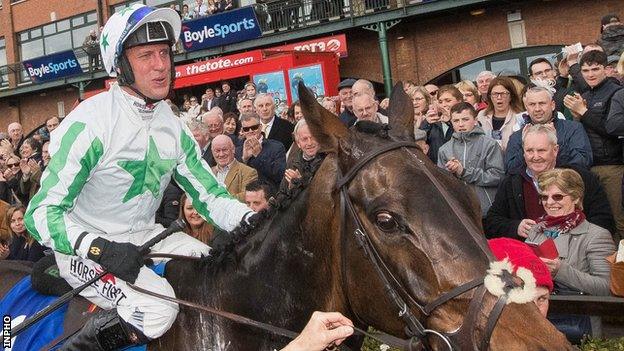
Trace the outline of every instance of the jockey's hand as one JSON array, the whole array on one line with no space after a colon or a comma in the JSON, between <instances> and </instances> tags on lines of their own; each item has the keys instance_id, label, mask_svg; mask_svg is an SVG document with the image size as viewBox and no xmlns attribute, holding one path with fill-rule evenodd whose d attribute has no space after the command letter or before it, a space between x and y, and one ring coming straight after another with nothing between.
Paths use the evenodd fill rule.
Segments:
<instances>
[{"instance_id":1,"label":"jockey's hand","mask_svg":"<svg viewBox=\"0 0 624 351\"><path fill-rule=\"evenodd\" d=\"M88 258L98 263L110 273L123 280L130 283L135 282L140 270L144 263L143 256L140 252L138 247L130 243L124 243L112 242L103 238L99 237L92 241L87 257Z\"/></svg>"}]
</instances>

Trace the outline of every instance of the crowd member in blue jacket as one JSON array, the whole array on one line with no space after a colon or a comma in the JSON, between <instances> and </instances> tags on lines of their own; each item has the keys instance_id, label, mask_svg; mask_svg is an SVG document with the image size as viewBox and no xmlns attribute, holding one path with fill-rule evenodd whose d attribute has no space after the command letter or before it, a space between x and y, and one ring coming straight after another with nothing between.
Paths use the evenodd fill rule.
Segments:
<instances>
[{"instance_id":1,"label":"crowd member in blue jacket","mask_svg":"<svg viewBox=\"0 0 624 351\"><path fill-rule=\"evenodd\" d=\"M529 125L544 124L552 124L556 131L559 148L557 159L557 164L562 164L580 167L587 169L593 164L592 151L588 137L582 125L578 122L558 119L553 112L555 109L555 103L553 99L553 92L547 88L536 86L527 89L523 101L530 119ZM505 166L506 172L524 166L524 162L522 146L522 140L523 130L518 130L509 139L505 156Z\"/></svg>"}]
</instances>

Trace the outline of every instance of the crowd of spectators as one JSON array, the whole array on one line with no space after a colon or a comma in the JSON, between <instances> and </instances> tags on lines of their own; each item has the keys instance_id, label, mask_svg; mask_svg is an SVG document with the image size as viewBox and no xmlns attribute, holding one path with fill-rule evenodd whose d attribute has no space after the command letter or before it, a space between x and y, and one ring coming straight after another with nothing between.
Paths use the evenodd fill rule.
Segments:
<instances>
[{"instance_id":1,"label":"crowd of spectators","mask_svg":"<svg viewBox=\"0 0 624 351\"><path fill-rule=\"evenodd\" d=\"M546 57L537 58L529 63L529 78L498 76L489 71L479 72L474 81L464 80L454 85L437 86L430 84L421 86L406 81L402 87L413 102L414 138L426 156L444 172L467 184L476 194L480 203L485 236L489 239L503 238L514 241L494 241L493 248L525 252L515 244L527 241L540 243L552 239L559 251L559 258L539 258L550 274L541 291L568 291L598 295L609 295L609 266L604 259L615 251L614 242L624 237L623 187L624 183L624 54L624 26L614 14L603 18L601 42L588 44L579 52L575 45L567 46L554 64ZM211 166L216 178L236 198L257 212L265 209L276 191L290 188L294 180L307 174L319 157L319 144L309 130L300 104L295 100L289 107L269 94L259 93L253 81L248 83L238 92L225 80L217 87L206 87L201 97L184 95L179 105L167 100L173 112L187 124L199 147L202 159ZM4 205L6 231L0 230L0 259L39 260L45 250L27 235L23 222L24 208L37 191L42 172L51 159L47 150L49 135L59 124L59 118L47 119L45 127L25 139L20 123L10 123L6 135L0 135L0 199ZM366 80L349 78L339 82L337 98L321 97L317 101L348 128L362 120L388 124L388 99L379 101L372 83ZM156 221L167 227L175 218L186 218L186 232L202 242L210 243L221 231L200 217L173 179L165 191ZM193 7L184 6L181 15L192 19L226 10L228 1L197 0Z\"/></svg>"}]
</instances>

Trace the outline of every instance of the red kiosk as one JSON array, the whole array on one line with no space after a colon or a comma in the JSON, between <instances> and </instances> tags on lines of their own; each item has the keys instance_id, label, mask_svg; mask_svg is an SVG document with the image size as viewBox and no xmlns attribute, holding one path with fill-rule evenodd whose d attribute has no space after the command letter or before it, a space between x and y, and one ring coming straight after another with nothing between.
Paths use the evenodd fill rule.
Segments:
<instances>
[{"instance_id":1,"label":"red kiosk","mask_svg":"<svg viewBox=\"0 0 624 351\"><path fill-rule=\"evenodd\" d=\"M297 99L295 88L298 80L302 80L319 96L337 96L337 86L340 80L339 69L339 56L332 52L283 51L261 50L255 50L250 52L238 54L176 67L175 90L200 85L205 85L222 81L245 77L247 81L255 81L258 91L281 96L281 100L285 100L290 104Z\"/></svg>"}]
</instances>

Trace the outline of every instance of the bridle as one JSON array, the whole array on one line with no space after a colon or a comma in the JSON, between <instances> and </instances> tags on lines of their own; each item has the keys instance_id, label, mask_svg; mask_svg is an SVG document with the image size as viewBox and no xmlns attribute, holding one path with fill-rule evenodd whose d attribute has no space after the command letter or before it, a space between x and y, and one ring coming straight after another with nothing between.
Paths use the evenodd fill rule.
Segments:
<instances>
[{"instance_id":1,"label":"bridle","mask_svg":"<svg viewBox=\"0 0 624 351\"><path fill-rule=\"evenodd\" d=\"M342 222L341 231L341 248L342 283L346 298L349 303L348 285L346 279L347 261L346 242L349 236L347 215L351 217L354 228L353 233L355 240L372 266L383 286L388 298L395 306L398 311L398 315L406 326L406 335L410 337L404 345L404 350L421 350L426 349L427 342L426 338L431 335L439 337L449 350L458 349L467 351L469 347L474 350L487 350L489 346L491 335L506 303L507 298L506 294L501 295L488 315L487 322L480 342L478 345L474 333L482 303L486 294L486 289L483 283L483 277L475 279L444 293L431 302L425 304L417 302L407 291L391 271L376 248L359 217L352 201L348 193L349 184L368 163L377 157L391 151L403 148L408 149L419 148L414 142L400 141L393 141L364 155L349 170L345 175L341 176L339 167L339 178L337 182L337 189L340 195L340 205ZM469 305L468 312L460 328L454 332L444 332L428 329L423 324L412 312L409 306L416 306L426 320L436 308L473 289L476 289ZM468 230L478 243L483 242L482 238L478 238L478 230L465 216L456 203L451 202L451 195L433 175L416 155L409 152L422 166L423 170L429 179L446 200ZM505 277L504 281L507 287L515 287L516 283L510 277ZM492 256L486 245L480 245L488 257L492 262ZM348 302L350 311L358 320L359 318Z\"/></svg>"}]
</instances>

